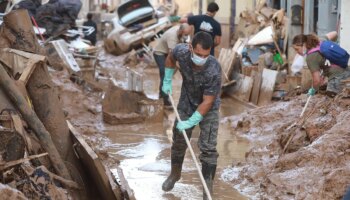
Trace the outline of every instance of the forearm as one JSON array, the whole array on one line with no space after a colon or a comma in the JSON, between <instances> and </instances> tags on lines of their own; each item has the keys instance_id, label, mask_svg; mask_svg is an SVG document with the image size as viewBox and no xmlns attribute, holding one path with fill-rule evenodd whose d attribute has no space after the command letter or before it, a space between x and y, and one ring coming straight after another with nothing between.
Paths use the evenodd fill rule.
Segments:
<instances>
[{"instance_id":1,"label":"forearm","mask_svg":"<svg viewBox=\"0 0 350 200\"><path fill-rule=\"evenodd\" d=\"M179 22L182 23L188 23L188 18L186 17L184 17L180 19Z\"/></svg>"},{"instance_id":2,"label":"forearm","mask_svg":"<svg viewBox=\"0 0 350 200\"><path fill-rule=\"evenodd\" d=\"M206 96L210 98L204 98L203 102L198 106L197 111L203 116L207 114L205 113L208 113L210 109L211 109L215 99L215 97L213 98L210 96Z\"/></svg>"},{"instance_id":3,"label":"forearm","mask_svg":"<svg viewBox=\"0 0 350 200\"><path fill-rule=\"evenodd\" d=\"M219 45L220 45L221 41L221 36L216 36L214 39L214 45L215 47Z\"/></svg>"},{"instance_id":4,"label":"forearm","mask_svg":"<svg viewBox=\"0 0 350 200\"><path fill-rule=\"evenodd\" d=\"M214 45L215 47L219 45L221 43L218 41L214 41Z\"/></svg>"},{"instance_id":5,"label":"forearm","mask_svg":"<svg viewBox=\"0 0 350 200\"><path fill-rule=\"evenodd\" d=\"M170 52L167 57L165 63L166 68L172 68L174 69L176 65L176 63L173 57L171 52Z\"/></svg>"},{"instance_id":6,"label":"forearm","mask_svg":"<svg viewBox=\"0 0 350 200\"><path fill-rule=\"evenodd\" d=\"M315 71L313 72L312 73L312 84L313 88L318 89L321 84L322 84L322 80L320 71Z\"/></svg>"}]
</instances>

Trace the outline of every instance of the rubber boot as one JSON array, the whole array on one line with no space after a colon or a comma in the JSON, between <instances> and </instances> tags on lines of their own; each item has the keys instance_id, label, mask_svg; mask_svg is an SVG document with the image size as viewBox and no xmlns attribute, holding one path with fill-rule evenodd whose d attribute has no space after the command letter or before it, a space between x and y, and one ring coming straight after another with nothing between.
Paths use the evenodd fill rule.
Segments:
<instances>
[{"instance_id":1,"label":"rubber boot","mask_svg":"<svg viewBox=\"0 0 350 200\"><path fill-rule=\"evenodd\" d=\"M171 166L171 172L167 179L164 182L162 186L162 190L164 191L168 191L172 190L175 184L181 177L182 163L181 164L177 163L172 163Z\"/></svg>"},{"instance_id":2,"label":"rubber boot","mask_svg":"<svg viewBox=\"0 0 350 200\"><path fill-rule=\"evenodd\" d=\"M202 173L205 181L207 185L209 191L212 197L213 191L213 180L215 176L216 170L217 165L214 165L202 162ZM203 200L208 200L208 198L204 189L203 187Z\"/></svg>"}]
</instances>

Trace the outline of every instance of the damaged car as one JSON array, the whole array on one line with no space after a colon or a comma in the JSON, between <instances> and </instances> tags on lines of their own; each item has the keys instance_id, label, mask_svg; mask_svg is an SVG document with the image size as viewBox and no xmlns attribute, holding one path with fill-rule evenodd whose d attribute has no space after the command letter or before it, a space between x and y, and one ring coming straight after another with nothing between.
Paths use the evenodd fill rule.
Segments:
<instances>
[{"instance_id":1,"label":"damaged car","mask_svg":"<svg viewBox=\"0 0 350 200\"><path fill-rule=\"evenodd\" d=\"M111 32L108 35L107 39L104 40L104 46L107 52L115 55L119 55L128 51L133 48L146 44L154 38L158 34L163 32L171 27L172 23L167 16L163 12L159 10L155 10L153 6L148 1L144 0L131 0L119 6L116 11L117 15L111 21L113 28Z\"/></svg>"}]
</instances>

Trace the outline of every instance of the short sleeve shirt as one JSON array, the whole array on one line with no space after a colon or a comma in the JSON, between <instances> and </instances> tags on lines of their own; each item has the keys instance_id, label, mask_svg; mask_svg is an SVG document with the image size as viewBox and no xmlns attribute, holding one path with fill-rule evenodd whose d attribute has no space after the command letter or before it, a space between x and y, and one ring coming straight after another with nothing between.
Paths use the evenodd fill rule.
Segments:
<instances>
[{"instance_id":1,"label":"short sleeve shirt","mask_svg":"<svg viewBox=\"0 0 350 200\"><path fill-rule=\"evenodd\" d=\"M203 31L209 33L212 37L214 41L215 36L220 36L222 35L221 28L220 24L212 17L205 15L198 15L194 16L188 17L188 24L193 25L196 33L200 31ZM212 48L212 52L210 53L214 52L214 48Z\"/></svg>"},{"instance_id":2,"label":"short sleeve shirt","mask_svg":"<svg viewBox=\"0 0 350 200\"><path fill-rule=\"evenodd\" d=\"M307 65L311 72L320 71L322 70L324 75L330 79L334 78L335 77L344 72L344 69L339 67L331 67L326 65L325 63L326 59L320 54L321 53L317 51L307 55L306 59ZM325 36L319 38L321 42L327 40L329 39Z\"/></svg>"},{"instance_id":3,"label":"short sleeve shirt","mask_svg":"<svg viewBox=\"0 0 350 200\"><path fill-rule=\"evenodd\" d=\"M176 26L175 26L166 31L158 41L158 42L154 50L156 52L162 53L164 54L168 54L169 49L174 49L175 47L180 41L177 34L179 29L179 25L178 25Z\"/></svg>"},{"instance_id":4,"label":"short sleeve shirt","mask_svg":"<svg viewBox=\"0 0 350 200\"><path fill-rule=\"evenodd\" d=\"M182 76L183 80L181 90L180 101L179 99L178 109L183 111L190 115L192 114L203 101L203 95L216 96L215 100L212 106L211 110L219 109L220 103L221 79L221 68L218 62L214 57L210 55L202 68L198 71L193 69L193 64L191 58L191 52L188 44L178 44L172 52L174 58L178 63L180 67L180 72Z\"/></svg>"}]
</instances>

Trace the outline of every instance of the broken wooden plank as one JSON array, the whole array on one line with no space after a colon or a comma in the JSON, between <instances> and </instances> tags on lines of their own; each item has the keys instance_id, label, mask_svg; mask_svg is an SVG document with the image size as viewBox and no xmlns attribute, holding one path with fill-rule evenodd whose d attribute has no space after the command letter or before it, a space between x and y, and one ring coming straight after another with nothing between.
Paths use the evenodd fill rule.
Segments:
<instances>
[{"instance_id":1,"label":"broken wooden plank","mask_svg":"<svg viewBox=\"0 0 350 200\"><path fill-rule=\"evenodd\" d=\"M122 193L118 187L114 187L115 183L110 181L107 173L112 173L107 169L106 169L100 160L98 156L85 141L81 135L68 120L67 122L68 126L73 137L74 143L75 141L74 149L78 155L79 159L81 160L85 167L85 168L91 176L94 181L95 185L104 199L122 199Z\"/></svg>"},{"instance_id":2,"label":"broken wooden plank","mask_svg":"<svg viewBox=\"0 0 350 200\"><path fill-rule=\"evenodd\" d=\"M264 68L266 68L265 63L265 59L263 55L262 54L259 58L257 71L253 72L252 71L252 76L254 80L252 92L251 98L250 100L253 104L258 105L259 96L260 94L260 90L262 82L262 73Z\"/></svg>"},{"instance_id":3,"label":"broken wooden plank","mask_svg":"<svg viewBox=\"0 0 350 200\"><path fill-rule=\"evenodd\" d=\"M229 55L230 50L229 49L221 48L220 53L218 58L218 62L220 63L222 70L222 78L223 82L229 81L229 78L227 74L226 75L227 68L230 66L228 66L230 62L231 58Z\"/></svg>"},{"instance_id":4,"label":"broken wooden plank","mask_svg":"<svg viewBox=\"0 0 350 200\"><path fill-rule=\"evenodd\" d=\"M239 74L239 77L236 84L237 86L236 92L235 95L240 100L248 102L250 97L253 85L253 79L250 77L242 75L244 74Z\"/></svg>"},{"instance_id":5,"label":"broken wooden plank","mask_svg":"<svg viewBox=\"0 0 350 200\"><path fill-rule=\"evenodd\" d=\"M22 137L23 138L26 145L27 150L31 153L34 152L34 149L30 138L28 134L24 131L23 126L22 120L18 114L11 113L10 115L12 119L14 127L14 128Z\"/></svg>"},{"instance_id":6,"label":"broken wooden plank","mask_svg":"<svg viewBox=\"0 0 350 200\"><path fill-rule=\"evenodd\" d=\"M27 101L19 91L18 87L16 85L14 80L10 78L7 72L0 63L0 86L1 88L16 106L20 112L23 118L27 123L28 125L34 132L40 141L41 145L45 151L49 153L49 157L51 161L53 166L60 176L71 180L71 176L64 162L52 140L50 133L47 130L44 125L40 120L34 110L28 106Z\"/></svg>"},{"instance_id":7,"label":"broken wooden plank","mask_svg":"<svg viewBox=\"0 0 350 200\"><path fill-rule=\"evenodd\" d=\"M247 43L248 39L244 38L238 38L232 49L235 52L239 55L241 55L246 43Z\"/></svg>"},{"instance_id":8,"label":"broken wooden plank","mask_svg":"<svg viewBox=\"0 0 350 200\"><path fill-rule=\"evenodd\" d=\"M48 155L48 153L41 153L43 154L29 156L26 158L21 159L13 161L7 162L0 162L0 171L3 171L5 169L18 165L31 160L34 159L42 157Z\"/></svg>"},{"instance_id":9,"label":"broken wooden plank","mask_svg":"<svg viewBox=\"0 0 350 200\"><path fill-rule=\"evenodd\" d=\"M260 91L258 103L259 107L260 106L266 105L270 103L272 98L275 85L278 72L274 70L267 69L263 69L262 77L262 81Z\"/></svg>"},{"instance_id":10,"label":"broken wooden plank","mask_svg":"<svg viewBox=\"0 0 350 200\"><path fill-rule=\"evenodd\" d=\"M236 96L232 95L229 96L234 99L236 101L243 105L243 106L247 108L252 109L258 108L258 106L249 102L243 101L242 100L237 98Z\"/></svg>"},{"instance_id":11,"label":"broken wooden plank","mask_svg":"<svg viewBox=\"0 0 350 200\"><path fill-rule=\"evenodd\" d=\"M236 58L236 52L231 49L226 49L222 48L219 55L218 60L221 66L222 70L222 87L224 86L226 82L230 82L231 80L231 78L230 78Z\"/></svg>"},{"instance_id":12,"label":"broken wooden plank","mask_svg":"<svg viewBox=\"0 0 350 200\"><path fill-rule=\"evenodd\" d=\"M127 193L128 198L125 199L134 200L136 199L133 192L128 183L123 173L121 168L117 167L119 168L116 168L114 175L117 175L119 179L120 185L122 191L126 191L124 192Z\"/></svg>"},{"instance_id":13,"label":"broken wooden plank","mask_svg":"<svg viewBox=\"0 0 350 200\"><path fill-rule=\"evenodd\" d=\"M258 102L260 91L262 80L262 71L253 71L252 74L252 76L254 80L252 91L252 96L251 94L250 102L251 102L256 105L258 104Z\"/></svg>"},{"instance_id":14,"label":"broken wooden plank","mask_svg":"<svg viewBox=\"0 0 350 200\"><path fill-rule=\"evenodd\" d=\"M19 79L19 81L21 81L26 85L30 77L35 69L37 65L37 62L40 62L36 60L30 60L32 59L28 60L27 66L24 70Z\"/></svg>"},{"instance_id":15,"label":"broken wooden plank","mask_svg":"<svg viewBox=\"0 0 350 200\"><path fill-rule=\"evenodd\" d=\"M226 83L222 85L222 87L226 87L231 85L237 82L235 81L237 80L232 80L228 82L226 82Z\"/></svg>"}]
</instances>

